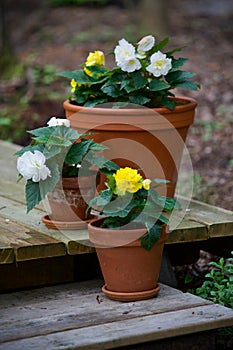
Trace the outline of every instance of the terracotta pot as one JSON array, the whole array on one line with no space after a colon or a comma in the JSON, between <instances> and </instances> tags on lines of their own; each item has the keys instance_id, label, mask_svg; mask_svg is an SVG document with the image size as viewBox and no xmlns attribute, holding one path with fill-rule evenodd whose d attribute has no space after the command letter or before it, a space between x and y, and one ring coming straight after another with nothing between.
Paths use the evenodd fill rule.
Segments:
<instances>
[{"instance_id":1,"label":"terracotta pot","mask_svg":"<svg viewBox=\"0 0 233 350\"><path fill-rule=\"evenodd\" d=\"M142 236L147 232L145 227L132 230L114 230L99 227L103 219L92 220L88 225L88 228L90 241L94 244L97 254L105 283L103 290L108 297L118 300L139 300L148 298L157 294L159 287L157 282L160 270L163 249L164 243L168 236L165 231L164 226L161 237L158 242L154 245L150 251L145 250L141 245L139 239L133 240L134 239ZM124 239L127 235L131 235L132 242L119 246L118 243L123 243ZM118 246L114 247L114 243Z\"/></svg>"},{"instance_id":2,"label":"terracotta pot","mask_svg":"<svg viewBox=\"0 0 233 350\"><path fill-rule=\"evenodd\" d=\"M197 104L195 100L185 97L175 97L176 101L182 103L173 110L165 108L157 108L153 109L143 108L116 109L108 108L91 108L74 105L65 100L63 105L66 113L66 117L71 120L71 127L81 132L91 132L93 137L96 142L104 144L110 148L103 153L107 158L116 161L120 167L129 166L141 169L141 173L148 178L162 178L170 181L170 185L162 194L169 196L173 196L178 176L178 171L189 126L193 123L195 111ZM102 184L104 183L104 179L102 179Z\"/></svg>"},{"instance_id":3,"label":"terracotta pot","mask_svg":"<svg viewBox=\"0 0 233 350\"><path fill-rule=\"evenodd\" d=\"M62 181L57 184L55 188L52 192L48 194L48 200L50 205L51 211L51 215L49 215L51 220L60 221L70 222L84 220L86 220L90 217L86 217L86 212L87 204L94 195L95 193L95 187L93 187L93 177L91 176L89 177L84 177L62 178Z\"/></svg>"}]
</instances>

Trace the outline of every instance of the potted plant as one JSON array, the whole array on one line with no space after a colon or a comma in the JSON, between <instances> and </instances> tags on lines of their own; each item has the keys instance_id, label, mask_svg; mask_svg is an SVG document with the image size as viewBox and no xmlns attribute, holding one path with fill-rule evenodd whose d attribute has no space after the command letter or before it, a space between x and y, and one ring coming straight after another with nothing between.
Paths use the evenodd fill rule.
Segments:
<instances>
[{"instance_id":1,"label":"potted plant","mask_svg":"<svg viewBox=\"0 0 233 350\"><path fill-rule=\"evenodd\" d=\"M28 131L32 136L32 141L30 145L23 148L15 154L19 156L17 160L17 169L19 173L19 180L26 179L26 194L27 212L33 209L47 194L51 209L51 214L42 218L47 226L53 228L70 228L70 223L74 229L75 223L82 226L83 222L87 219L86 214L86 210L87 204L94 194L96 188L95 177L98 169L106 171L118 168L114 163L97 153L103 151L106 147L95 142L90 137L86 138L87 135L81 134L71 128L69 120L52 117L48 122L46 127L42 127L34 130Z\"/></svg>"},{"instance_id":2,"label":"potted plant","mask_svg":"<svg viewBox=\"0 0 233 350\"><path fill-rule=\"evenodd\" d=\"M183 149L189 126L193 123L194 115L197 102L193 99L181 96L175 96L172 91L179 88L197 90L200 86L190 79L195 75L191 72L187 72L181 69L187 59L181 57L175 58L174 54L178 52L183 48L177 48L171 51L162 52L168 42L167 38L158 43L152 35L147 35L134 45L124 39L120 40L114 51L116 66L110 69L105 66L105 57L102 51L90 52L82 69L59 73L64 77L69 79L72 87L72 95L63 104L66 112L66 116L71 122L71 126L81 132L92 130L95 142L105 142L110 148L105 154L115 160L119 166L125 166L131 160L133 166L138 166L152 178L159 177L169 180L171 185L168 190L168 195L173 196L177 180L179 166ZM135 153L139 154L140 164L135 160ZM155 164L153 169L151 163Z\"/></svg>"},{"instance_id":3,"label":"potted plant","mask_svg":"<svg viewBox=\"0 0 233 350\"><path fill-rule=\"evenodd\" d=\"M112 299L125 301L150 298L158 293L160 287L157 283L158 279L164 243L168 236L166 229L169 222L168 215L175 208L179 207L175 199L159 195L156 188L167 181L156 179L152 180L143 178L139 171L130 167L125 167L118 170L107 176L106 188L100 191L99 195L95 197L89 202L89 206L98 211L101 216L97 219L93 220L88 224L88 228L90 241L94 244L100 264L105 283L102 289L105 294Z\"/></svg>"}]
</instances>

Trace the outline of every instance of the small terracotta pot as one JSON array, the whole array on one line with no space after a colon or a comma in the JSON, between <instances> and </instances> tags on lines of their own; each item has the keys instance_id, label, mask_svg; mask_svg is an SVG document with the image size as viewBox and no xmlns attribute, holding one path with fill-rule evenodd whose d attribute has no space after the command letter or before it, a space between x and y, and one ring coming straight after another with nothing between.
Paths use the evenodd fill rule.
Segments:
<instances>
[{"instance_id":1,"label":"small terracotta pot","mask_svg":"<svg viewBox=\"0 0 233 350\"><path fill-rule=\"evenodd\" d=\"M148 178L159 178L169 180L170 184L161 194L172 197L174 193L178 176L178 172L185 142L189 127L193 122L197 102L193 99L185 97L176 97L175 100L179 103L173 111L166 108L133 108L125 109L103 108L91 108L75 105L65 101L63 105L66 113L66 117L71 121L71 127L77 130L81 133L91 132L94 140L98 143L104 143L109 149L103 153L107 158L115 161L120 167L129 166L140 169L142 174ZM103 189L104 177L100 182Z\"/></svg>"},{"instance_id":2,"label":"small terracotta pot","mask_svg":"<svg viewBox=\"0 0 233 350\"><path fill-rule=\"evenodd\" d=\"M113 300L115 295L115 299L120 300L120 293L124 294L122 300L137 300L147 298L153 296L155 291L158 286L158 279L161 263L164 243L169 238L164 225L159 241L154 245L150 251L145 250L141 245L139 239L134 240L124 245L114 247L114 242L117 244L122 243L127 235L130 235L132 239L143 236L147 231L145 227L132 230L116 230L103 228L99 227L103 219L92 220L88 225L88 228L90 241L94 244L97 254L105 283L103 291L110 292ZM120 234L120 240L116 239ZM127 293L129 297L127 299Z\"/></svg>"},{"instance_id":3,"label":"small terracotta pot","mask_svg":"<svg viewBox=\"0 0 233 350\"><path fill-rule=\"evenodd\" d=\"M48 200L50 205L51 211L51 215L49 215L51 220L60 221L71 222L90 219L90 216L86 217L86 212L87 204L94 195L95 193L95 188L93 188L93 177L92 176L88 177L84 177L62 178L62 181L57 184L55 188L52 192L48 194Z\"/></svg>"}]
</instances>

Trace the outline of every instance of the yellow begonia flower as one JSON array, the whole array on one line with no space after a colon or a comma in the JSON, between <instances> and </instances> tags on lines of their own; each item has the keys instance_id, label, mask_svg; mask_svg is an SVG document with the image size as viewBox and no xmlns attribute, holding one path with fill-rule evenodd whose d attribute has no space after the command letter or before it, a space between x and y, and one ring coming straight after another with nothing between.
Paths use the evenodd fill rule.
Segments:
<instances>
[{"instance_id":1,"label":"yellow begonia flower","mask_svg":"<svg viewBox=\"0 0 233 350\"><path fill-rule=\"evenodd\" d=\"M143 179L142 185L145 190L149 190L150 189L150 185L151 181L150 179L145 179L144 181Z\"/></svg>"},{"instance_id":2,"label":"yellow begonia flower","mask_svg":"<svg viewBox=\"0 0 233 350\"><path fill-rule=\"evenodd\" d=\"M127 167L126 167L118 170L117 170L116 174L113 175L115 179L116 183L116 191L118 195L124 195L126 191L127 192L134 193L138 191L138 190L142 188L142 184L141 180L142 178L140 174L139 174L137 170Z\"/></svg>"},{"instance_id":3,"label":"yellow begonia flower","mask_svg":"<svg viewBox=\"0 0 233 350\"><path fill-rule=\"evenodd\" d=\"M70 84L71 84L72 87L71 92L74 93L77 85L77 82L73 79L72 79Z\"/></svg>"},{"instance_id":4,"label":"yellow begonia flower","mask_svg":"<svg viewBox=\"0 0 233 350\"><path fill-rule=\"evenodd\" d=\"M105 57L103 52L98 50L94 52L90 52L85 63L86 66L101 66L105 64ZM84 68L84 70L87 75L91 76L94 74L91 71L86 68Z\"/></svg>"}]
</instances>

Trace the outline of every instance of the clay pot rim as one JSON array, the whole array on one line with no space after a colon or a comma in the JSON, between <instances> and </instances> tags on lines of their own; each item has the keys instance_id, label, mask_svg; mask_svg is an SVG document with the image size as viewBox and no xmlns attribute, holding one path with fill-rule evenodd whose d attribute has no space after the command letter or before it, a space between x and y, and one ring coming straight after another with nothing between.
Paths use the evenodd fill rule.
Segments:
<instances>
[{"instance_id":1,"label":"clay pot rim","mask_svg":"<svg viewBox=\"0 0 233 350\"><path fill-rule=\"evenodd\" d=\"M197 105L197 101L194 99L190 97L182 96L175 96L173 99L177 101L181 101L185 103L186 104L180 105L176 105L175 109L171 110L165 107L152 108L148 108L143 106L140 106L134 110L134 115L141 115L143 110L144 111L148 109L148 110L152 110L156 112L157 113L166 114L170 114L176 112L183 111L183 112L194 109ZM73 111L80 112L82 111L88 113L99 115L99 114L104 115L104 114L108 115L110 110L111 111L111 115L117 115L121 114L130 115L132 114L132 109L127 109L123 108L117 109L112 108L90 107L81 106L74 104L70 103L68 99L63 102L63 106L65 109L69 109Z\"/></svg>"},{"instance_id":2,"label":"clay pot rim","mask_svg":"<svg viewBox=\"0 0 233 350\"><path fill-rule=\"evenodd\" d=\"M125 246L123 247L141 246L140 238L144 236L147 232L147 228L142 225L142 227L133 229L116 229L102 228L95 225L95 224L104 220L104 218L95 218L88 223L88 229L90 241L97 247L102 247L107 248L118 247ZM166 231L166 225L162 223L162 231L159 240L155 243L163 243L168 239L169 235ZM124 237L128 235L129 239L127 244L124 241ZM130 231L132 234L130 237ZM101 239L99 235L102 235Z\"/></svg>"}]
</instances>

